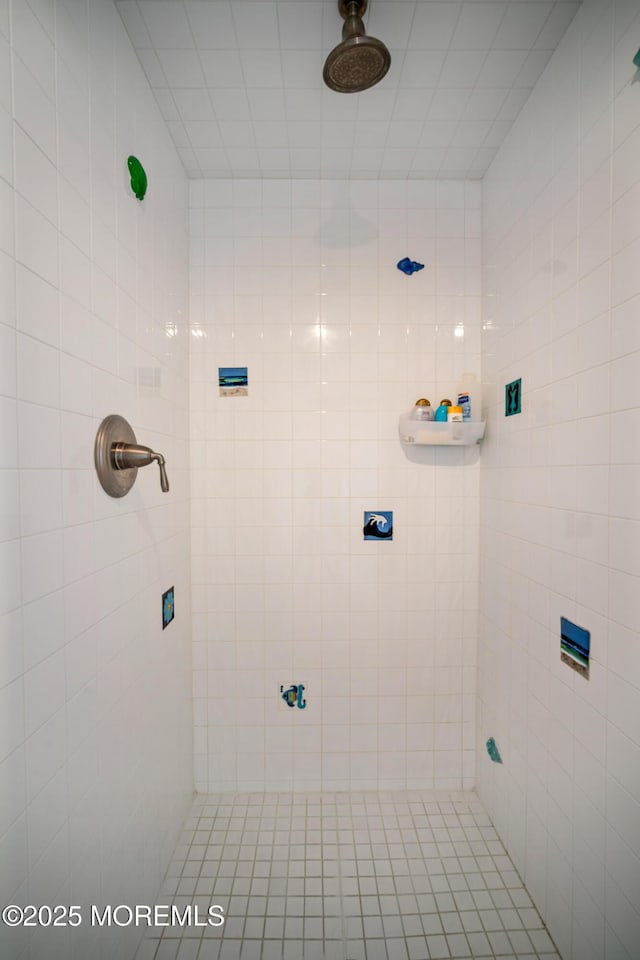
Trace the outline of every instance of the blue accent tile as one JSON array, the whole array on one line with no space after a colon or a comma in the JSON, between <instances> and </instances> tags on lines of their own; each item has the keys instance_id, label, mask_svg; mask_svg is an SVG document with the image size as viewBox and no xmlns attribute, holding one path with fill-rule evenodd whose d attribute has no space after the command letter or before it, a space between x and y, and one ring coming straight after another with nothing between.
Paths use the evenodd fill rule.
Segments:
<instances>
[{"instance_id":1,"label":"blue accent tile","mask_svg":"<svg viewBox=\"0 0 640 960\"><path fill-rule=\"evenodd\" d=\"M174 618L175 613L174 590L173 586L162 595L162 625L164 630Z\"/></svg>"},{"instance_id":2,"label":"blue accent tile","mask_svg":"<svg viewBox=\"0 0 640 960\"><path fill-rule=\"evenodd\" d=\"M521 412L522 386L520 378L505 385L505 415L506 417L522 413Z\"/></svg>"},{"instance_id":3,"label":"blue accent tile","mask_svg":"<svg viewBox=\"0 0 640 960\"><path fill-rule=\"evenodd\" d=\"M389 540L393 539L393 511L365 511L364 516L363 535L365 540Z\"/></svg>"}]
</instances>

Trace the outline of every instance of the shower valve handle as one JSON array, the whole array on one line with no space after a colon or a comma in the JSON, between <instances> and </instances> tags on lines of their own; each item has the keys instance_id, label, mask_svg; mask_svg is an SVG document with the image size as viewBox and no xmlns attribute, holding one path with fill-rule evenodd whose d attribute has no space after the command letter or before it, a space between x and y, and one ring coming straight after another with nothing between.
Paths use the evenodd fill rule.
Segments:
<instances>
[{"instance_id":1,"label":"shower valve handle","mask_svg":"<svg viewBox=\"0 0 640 960\"><path fill-rule=\"evenodd\" d=\"M169 492L169 484L165 466L165 461L162 454L155 452L149 447L135 443L118 442L113 444L111 448L111 457L115 470L121 470L145 466L156 460L159 466L161 488L163 492Z\"/></svg>"},{"instance_id":2,"label":"shower valve handle","mask_svg":"<svg viewBox=\"0 0 640 960\"><path fill-rule=\"evenodd\" d=\"M125 496L134 484L139 468L156 461L159 465L161 490L166 493L170 490L163 455L154 451L149 447L139 444L132 428L124 418L116 414L111 414L102 421L97 432L94 445L94 462L99 481L104 491L110 496L118 498Z\"/></svg>"}]
</instances>

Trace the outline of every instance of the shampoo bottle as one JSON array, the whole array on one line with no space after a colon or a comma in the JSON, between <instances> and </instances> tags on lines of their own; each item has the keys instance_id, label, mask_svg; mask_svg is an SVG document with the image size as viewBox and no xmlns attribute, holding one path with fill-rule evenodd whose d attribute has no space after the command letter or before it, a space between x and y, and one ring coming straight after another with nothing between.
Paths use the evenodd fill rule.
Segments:
<instances>
[{"instance_id":1,"label":"shampoo bottle","mask_svg":"<svg viewBox=\"0 0 640 960\"><path fill-rule=\"evenodd\" d=\"M451 400L447 399L442 399L435 413L435 417L434 418L436 422L447 422L448 416L448 411L451 404Z\"/></svg>"},{"instance_id":2,"label":"shampoo bottle","mask_svg":"<svg viewBox=\"0 0 640 960\"><path fill-rule=\"evenodd\" d=\"M424 398L421 398L416 401L413 411L413 419L425 421L433 421L434 417L434 411L428 399Z\"/></svg>"},{"instance_id":3,"label":"shampoo bottle","mask_svg":"<svg viewBox=\"0 0 640 960\"><path fill-rule=\"evenodd\" d=\"M462 375L458 389L457 396L457 404L462 407L463 413L463 422L469 422L471 421L478 422L482 420L482 407L481 384L473 373L464 372Z\"/></svg>"},{"instance_id":4,"label":"shampoo bottle","mask_svg":"<svg viewBox=\"0 0 640 960\"><path fill-rule=\"evenodd\" d=\"M449 430L451 438L455 440L461 440L463 437L463 408L459 405L451 405L448 409L447 421L449 425Z\"/></svg>"}]
</instances>

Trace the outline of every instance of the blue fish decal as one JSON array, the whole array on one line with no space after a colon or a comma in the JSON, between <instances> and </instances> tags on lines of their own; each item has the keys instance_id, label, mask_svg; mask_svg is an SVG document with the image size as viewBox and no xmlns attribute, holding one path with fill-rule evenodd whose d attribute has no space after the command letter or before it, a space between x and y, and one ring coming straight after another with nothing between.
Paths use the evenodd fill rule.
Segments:
<instances>
[{"instance_id":1,"label":"blue fish decal","mask_svg":"<svg viewBox=\"0 0 640 960\"><path fill-rule=\"evenodd\" d=\"M300 709L305 709L307 704L306 698L303 698L303 693L305 688L304 684L293 684L289 689L285 690L282 684L280 688L281 696L288 707L293 708L297 706Z\"/></svg>"},{"instance_id":2,"label":"blue fish decal","mask_svg":"<svg viewBox=\"0 0 640 960\"><path fill-rule=\"evenodd\" d=\"M397 268L409 276L418 271L424 269L424 264L409 259L409 257L405 257L397 263Z\"/></svg>"}]
</instances>

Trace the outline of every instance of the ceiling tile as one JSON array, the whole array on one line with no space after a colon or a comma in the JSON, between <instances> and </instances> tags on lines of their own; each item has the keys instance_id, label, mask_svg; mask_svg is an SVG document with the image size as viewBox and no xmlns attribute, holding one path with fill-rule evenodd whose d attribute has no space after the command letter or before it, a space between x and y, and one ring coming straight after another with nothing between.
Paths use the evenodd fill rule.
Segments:
<instances>
[{"instance_id":1,"label":"ceiling tile","mask_svg":"<svg viewBox=\"0 0 640 960\"><path fill-rule=\"evenodd\" d=\"M323 87L321 90L321 107L323 119L329 119L346 122L346 121L355 122L357 116L358 100L358 95L343 95Z\"/></svg>"},{"instance_id":2,"label":"ceiling tile","mask_svg":"<svg viewBox=\"0 0 640 960\"><path fill-rule=\"evenodd\" d=\"M455 50L447 53L440 73L438 77L438 85L449 89L462 88L468 89L474 87L486 56L486 51L469 50L465 51Z\"/></svg>"},{"instance_id":3,"label":"ceiling tile","mask_svg":"<svg viewBox=\"0 0 640 960\"><path fill-rule=\"evenodd\" d=\"M418 87L433 88L437 86L439 76L446 56L444 52L433 50L427 52L410 50L406 53L400 82L403 87L413 88Z\"/></svg>"},{"instance_id":4,"label":"ceiling tile","mask_svg":"<svg viewBox=\"0 0 640 960\"><path fill-rule=\"evenodd\" d=\"M396 91L382 89L379 85L369 91L370 96L358 98L357 109L357 121L378 120L387 120L391 119L397 99Z\"/></svg>"},{"instance_id":5,"label":"ceiling tile","mask_svg":"<svg viewBox=\"0 0 640 960\"><path fill-rule=\"evenodd\" d=\"M238 50L224 49L216 50L200 50L199 56L207 87L222 89L244 87L244 79L240 57Z\"/></svg>"},{"instance_id":6,"label":"ceiling tile","mask_svg":"<svg viewBox=\"0 0 640 960\"><path fill-rule=\"evenodd\" d=\"M467 176L472 177L481 178L486 170L493 160L497 152L498 147L490 148L482 147L477 152L472 163L468 169Z\"/></svg>"},{"instance_id":7,"label":"ceiling tile","mask_svg":"<svg viewBox=\"0 0 640 960\"><path fill-rule=\"evenodd\" d=\"M530 2L512 3L506 10L494 40L494 47L504 49L530 49L532 36L537 38L552 9L553 3Z\"/></svg>"},{"instance_id":8,"label":"ceiling tile","mask_svg":"<svg viewBox=\"0 0 640 960\"><path fill-rule=\"evenodd\" d=\"M361 122L357 124L355 132L355 145L359 148L370 147L382 149L385 145L387 138L389 129L389 125L384 122Z\"/></svg>"},{"instance_id":9,"label":"ceiling tile","mask_svg":"<svg viewBox=\"0 0 640 960\"><path fill-rule=\"evenodd\" d=\"M299 122L304 121L315 122L320 120L322 115L322 95L320 89L314 90L293 90L287 89L285 92L285 101L286 117L289 122Z\"/></svg>"},{"instance_id":10,"label":"ceiling tile","mask_svg":"<svg viewBox=\"0 0 640 960\"><path fill-rule=\"evenodd\" d=\"M416 4L408 45L408 49L437 50L444 50L448 48L454 33L463 4L454 2L435 2Z\"/></svg>"},{"instance_id":11,"label":"ceiling tile","mask_svg":"<svg viewBox=\"0 0 640 960\"><path fill-rule=\"evenodd\" d=\"M287 121L287 132L289 144L292 149L311 148L316 149L320 147L321 137L321 128L319 124L308 122L297 122Z\"/></svg>"},{"instance_id":12,"label":"ceiling tile","mask_svg":"<svg viewBox=\"0 0 640 960\"><path fill-rule=\"evenodd\" d=\"M361 176L373 175L377 177L382 166L383 152L383 148L364 148L356 147L352 153L352 165L356 165L361 172Z\"/></svg>"},{"instance_id":13,"label":"ceiling tile","mask_svg":"<svg viewBox=\"0 0 640 960\"><path fill-rule=\"evenodd\" d=\"M418 123L410 121L392 121L388 126L388 143L401 148L417 147L422 131L423 123Z\"/></svg>"},{"instance_id":14,"label":"ceiling tile","mask_svg":"<svg viewBox=\"0 0 640 960\"><path fill-rule=\"evenodd\" d=\"M486 137L489 133L492 126L491 121L482 121L470 120L468 121L461 121L458 125L451 141L451 147L473 148L477 149L482 146Z\"/></svg>"},{"instance_id":15,"label":"ceiling tile","mask_svg":"<svg viewBox=\"0 0 640 960\"><path fill-rule=\"evenodd\" d=\"M434 91L430 89L420 88L412 90L404 90L394 99L392 116L394 120L410 120L422 122L427 114L432 100Z\"/></svg>"},{"instance_id":16,"label":"ceiling tile","mask_svg":"<svg viewBox=\"0 0 640 960\"><path fill-rule=\"evenodd\" d=\"M306 176L320 177L320 168L318 160L318 150L299 148L293 148L289 150L291 161L291 169L302 171Z\"/></svg>"},{"instance_id":17,"label":"ceiling tile","mask_svg":"<svg viewBox=\"0 0 640 960\"><path fill-rule=\"evenodd\" d=\"M164 0L153 0L153 3L140 3L139 8L154 47L157 49L190 48L194 47L194 40L187 16L185 5Z\"/></svg>"},{"instance_id":18,"label":"ceiling tile","mask_svg":"<svg viewBox=\"0 0 640 960\"><path fill-rule=\"evenodd\" d=\"M410 168L414 157L415 151L407 149L395 148L386 148L384 152L381 173L383 177L391 176L392 179L398 178L399 179L403 172Z\"/></svg>"},{"instance_id":19,"label":"ceiling tile","mask_svg":"<svg viewBox=\"0 0 640 960\"><path fill-rule=\"evenodd\" d=\"M262 148L258 147L258 155L261 169L265 169L271 171L273 175L278 175L288 176L290 160L288 149L280 149Z\"/></svg>"},{"instance_id":20,"label":"ceiling tile","mask_svg":"<svg viewBox=\"0 0 640 960\"><path fill-rule=\"evenodd\" d=\"M452 49L485 50L491 47L507 6L506 2L467 2L463 6L451 43Z\"/></svg>"},{"instance_id":21,"label":"ceiling tile","mask_svg":"<svg viewBox=\"0 0 640 960\"><path fill-rule=\"evenodd\" d=\"M429 179L439 177L445 154L445 148L418 149L414 155L410 175Z\"/></svg>"},{"instance_id":22,"label":"ceiling tile","mask_svg":"<svg viewBox=\"0 0 640 960\"><path fill-rule=\"evenodd\" d=\"M184 121L184 127L189 139L191 146L195 148L218 147L222 147L223 141L217 121Z\"/></svg>"},{"instance_id":23,"label":"ceiling tile","mask_svg":"<svg viewBox=\"0 0 640 960\"><path fill-rule=\"evenodd\" d=\"M321 75L323 63L320 51L284 50L282 54L282 78L285 87L289 89L314 89L317 85L317 78Z\"/></svg>"},{"instance_id":24,"label":"ceiling tile","mask_svg":"<svg viewBox=\"0 0 640 960\"><path fill-rule=\"evenodd\" d=\"M344 96L324 86L321 73L326 56L341 40L343 20L334 0L115 0L122 19L189 176L282 179L383 177L400 179L481 177L579 7L577 0L370 0L364 20L368 34L385 42L393 57L387 76L372 89Z\"/></svg>"},{"instance_id":25,"label":"ceiling tile","mask_svg":"<svg viewBox=\"0 0 640 960\"><path fill-rule=\"evenodd\" d=\"M196 161L202 170L203 176L213 176L222 174L226 176L230 175L231 171L230 165L225 151L221 149L210 149L197 149L193 152Z\"/></svg>"},{"instance_id":26,"label":"ceiling tile","mask_svg":"<svg viewBox=\"0 0 640 960\"><path fill-rule=\"evenodd\" d=\"M276 11L276 3L269 0L258 2L254 0L233 0L231 8L236 31L237 42L241 50L258 49L279 49L279 42L278 18Z\"/></svg>"},{"instance_id":27,"label":"ceiling tile","mask_svg":"<svg viewBox=\"0 0 640 960\"><path fill-rule=\"evenodd\" d=\"M402 2L402 0L375 0L369 7L366 31L371 36L383 39L388 48L405 49L411 36L415 10L415 4L411 2Z\"/></svg>"},{"instance_id":28,"label":"ceiling tile","mask_svg":"<svg viewBox=\"0 0 640 960\"><path fill-rule=\"evenodd\" d=\"M487 120L492 120L496 119L505 102L507 94L507 90L503 88L474 89L465 108L463 119Z\"/></svg>"},{"instance_id":29,"label":"ceiling tile","mask_svg":"<svg viewBox=\"0 0 640 960\"><path fill-rule=\"evenodd\" d=\"M214 121L214 113L210 97L206 89L176 89L173 90L173 96L180 116L183 121Z\"/></svg>"},{"instance_id":30,"label":"ceiling tile","mask_svg":"<svg viewBox=\"0 0 640 960\"><path fill-rule=\"evenodd\" d=\"M254 122L253 127L256 145L260 148L279 148L288 143L287 123L283 121L279 122L276 121L272 122Z\"/></svg>"},{"instance_id":31,"label":"ceiling tile","mask_svg":"<svg viewBox=\"0 0 640 960\"><path fill-rule=\"evenodd\" d=\"M284 94L284 90L266 89L248 89L247 94L252 120L256 123L262 121L286 121L286 116Z\"/></svg>"},{"instance_id":32,"label":"ceiling tile","mask_svg":"<svg viewBox=\"0 0 640 960\"><path fill-rule=\"evenodd\" d=\"M157 48L157 54L168 83L172 89L205 87L204 77L198 56L194 50L161 48Z\"/></svg>"},{"instance_id":33,"label":"ceiling tile","mask_svg":"<svg viewBox=\"0 0 640 960\"><path fill-rule=\"evenodd\" d=\"M354 125L346 122L332 121L322 123L322 144L332 149L341 147L345 148L353 142L355 131Z\"/></svg>"},{"instance_id":34,"label":"ceiling tile","mask_svg":"<svg viewBox=\"0 0 640 960\"><path fill-rule=\"evenodd\" d=\"M318 50L321 45L322 19L322 3L317 0L310 2L289 2L285 0L277 4L277 15L280 46L282 50Z\"/></svg>"},{"instance_id":35,"label":"ceiling tile","mask_svg":"<svg viewBox=\"0 0 640 960\"><path fill-rule=\"evenodd\" d=\"M249 121L251 117L247 93L244 88L228 90L210 89L209 94L214 111L215 117L219 120L234 120Z\"/></svg>"},{"instance_id":36,"label":"ceiling tile","mask_svg":"<svg viewBox=\"0 0 640 960\"><path fill-rule=\"evenodd\" d=\"M330 149L328 148L321 151L321 169L325 175L334 178L347 178L351 163L351 151L342 149Z\"/></svg>"},{"instance_id":37,"label":"ceiling tile","mask_svg":"<svg viewBox=\"0 0 640 960\"><path fill-rule=\"evenodd\" d=\"M258 154L256 149L235 147L233 148L227 148L226 152L230 166L235 174L249 173L258 175L260 170Z\"/></svg>"},{"instance_id":38,"label":"ceiling tile","mask_svg":"<svg viewBox=\"0 0 640 960\"><path fill-rule=\"evenodd\" d=\"M481 88L485 87L494 88L498 86L512 86L521 70L527 56L527 51L492 50L488 54L477 81L477 86Z\"/></svg>"},{"instance_id":39,"label":"ceiling tile","mask_svg":"<svg viewBox=\"0 0 640 960\"><path fill-rule=\"evenodd\" d=\"M460 177L464 177L468 174L468 170L472 165L478 148L458 148L450 147L445 153L443 160L443 166L449 171L452 176Z\"/></svg>"},{"instance_id":40,"label":"ceiling tile","mask_svg":"<svg viewBox=\"0 0 640 960\"><path fill-rule=\"evenodd\" d=\"M436 89L429 109L428 118L435 120L459 120L464 112L469 96L469 91L464 89Z\"/></svg>"},{"instance_id":41,"label":"ceiling tile","mask_svg":"<svg viewBox=\"0 0 640 960\"><path fill-rule=\"evenodd\" d=\"M234 49L237 45L237 41L230 3L226 0L218 0L214 3L205 3L200 0L185 3L188 18L196 45L199 49Z\"/></svg>"},{"instance_id":42,"label":"ceiling tile","mask_svg":"<svg viewBox=\"0 0 640 960\"><path fill-rule=\"evenodd\" d=\"M245 82L247 87L272 87L283 88L282 61L278 50L254 49L256 50L242 50L240 55Z\"/></svg>"},{"instance_id":43,"label":"ceiling tile","mask_svg":"<svg viewBox=\"0 0 640 960\"><path fill-rule=\"evenodd\" d=\"M220 120L218 125L225 147L242 148L248 148L255 145L255 138L253 126L250 122Z\"/></svg>"},{"instance_id":44,"label":"ceiling tile","mask_svg":"<svg viewBox=\"0 0 640 960\"><path fill-rule=\"evenodd\" d=\"M458 125L456 121L442 120L427 120L424 125L419 143L421 148L439 148L449 146Z\"/></svg>"}]
</instances>

